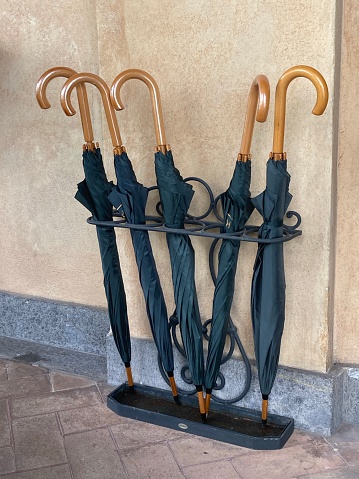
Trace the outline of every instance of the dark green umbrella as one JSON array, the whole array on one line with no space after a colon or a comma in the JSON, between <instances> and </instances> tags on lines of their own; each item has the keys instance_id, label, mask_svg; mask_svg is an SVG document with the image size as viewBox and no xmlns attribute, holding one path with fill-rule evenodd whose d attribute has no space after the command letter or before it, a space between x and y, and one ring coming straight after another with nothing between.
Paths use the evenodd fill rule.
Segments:
<instances>
[{"instance_id":1,"label":"dark green umbrella","mask_svg":"<svg viewBox=\"0 0 359 479\"><path fill-rule=\"evenodd\" d=\"M104 283L108 306L109 317L116 346L125 365L129 388L133 390L134 386L130 364L131 358L131 346L125 292L122 277L114 228L107 226L96 226L101 256L102 267L104 275ZM113 206L107 198L113 188L113 184L107 180L100 149L85 147L83 155L83 163L85 175L85 180L79 184L76 199L89 209L96 221L113 221ZM91 73L80 73L73 76L66 81L61 92L61 104L66 114L70 116L76 113L70 99L72 90L78 85L89 82L96 86L101 94L114 149L122 151L122 143L114 109L111 103L108 85L100 77Z\"/></svg>"},{"instance_id":2,"label":"dark green umbrella","mask_svg":"<svg viewBox=\"0 0 359 479\"><path fill-rule=\"evenodd\" d=\"M253 206L250 200L251 160L249 162L251 142L255 120L262 122L266 120L268 114L270 91L268 79L263 75L257 75L251 86L243 134L241 148L230 185L227 191L220 196L224 219L224 223L221 233L235 233L242 230L253 210ZM206 398L206 411L208 415L212 390L215 386L222 359L225 342L229 324L230 313L234 292L236 271L240 245L239 241L224 238L218 256L218 272L215 284L212 317L205 376Z\"/></svg>"},{"instance_id":3,"label":"dark green umbrella","mask_svg":"<svg viewBox=\"0 0 359 479\"><path fill-rule=\"evenodd\" d=\"M204 368L202 334L202 324L200 318L195 282L195 262L194 251L189 236L173 233L167 233L166 237L170 255L176 312L184 348L193 382L197 390L202 420L206 417L203 397L202 386L204 378ZM185 217L194 193L191 185L185 183L178 170L175 168L171 150L165 154L160 151L155 154L155 169L165 224L169 228L180 229L184 228Z\"/></svg>"},{"instance_id":4,"label":"dark green umbrella","mask_svg":"<svg viewBox=\"0 0 359 479\"><path fill-rule=\"evenodd\" d=\"M252 281L251 306L255 353L257 362L259 383L262 395L262 425L266 426L267 418L268 397L271 391L277 372L281 342L285 318L285 279L283 249L283 243L259 243ZM252 200L255 207L263 217L263 223L258 232L258 238L269 239L281 238L283 234L283 219L292 197L289 192L290 176L287 171L286 155L283 151L286 93L289 84L294 78L305 77L312 81L317 91L317 102L313 110L314 114L321 115L325 110L328 99L328 90L324 78L314 68L303 66L289 68L281 77L276 87L274 130L273 150L267 163L266 187L265 191Z\"/></svg>"},{"instance_id":5,"label":"dark green umbrella","mask_svg":"<svg viewBox=\"0 0 359 479\"><path fill-rule=\"evenodd\" d=\"M175 401L179 402L178 395L173 373L174 367L174 362L167 310L153 254L148 232L144 231L131 229L131 236L136 258L140 280L145 299L147 314L155 343L164 368L168 375ZM115 155L114 161L115 170L118 183L111 193L109 199L116 208L121 206L127 221L133 224L146 224L145 211L148 193L148 189L138 182L126 152Z\"/></svg>"},{"instance_id":6,"label":"dark green umbrella","mask_svg":"<svg viewBox=\"0 0 359 479\"><path fill-rule=\"evenodd\" d=\"M108 306L108 311L113 337L121 358L126 368L130 368L131 352L130 334L127 313L126 297L124 289L116 240L116 235L113 227L96 226L104 279L104 285ZM113 221L113 208L107 197L113 188L113 184L107 180L100 149L96 147L95 151L87 150L83 151L83 164L85 175L85 180L78 184L78 191L74 197L91 212L95 221ZM130 381L128 386L133 387Z\"/></svg>"}]
</instances>

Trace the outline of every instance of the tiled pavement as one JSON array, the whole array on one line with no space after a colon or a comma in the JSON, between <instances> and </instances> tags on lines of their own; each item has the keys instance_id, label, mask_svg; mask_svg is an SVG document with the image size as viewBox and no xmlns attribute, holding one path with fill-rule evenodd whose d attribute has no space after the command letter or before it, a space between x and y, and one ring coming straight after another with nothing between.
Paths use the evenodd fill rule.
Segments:
<instances>
[{"instance_id":1,"label":"tiled pavement","mask_svg":"<svg viewBox=\"0 0 359 479\"><path fill-rule=\"evenodd\" d=\"M359 479L359 426L343 426L331 439L296 431L281 451L255 451L120 417L109 410L105 404L106 395L113 387L83 377L69 375L18 361L0 360L0 479L162 479L182 478L193 479L255 479L259 478L274 479Z\"/></svg>"}]
</instances>

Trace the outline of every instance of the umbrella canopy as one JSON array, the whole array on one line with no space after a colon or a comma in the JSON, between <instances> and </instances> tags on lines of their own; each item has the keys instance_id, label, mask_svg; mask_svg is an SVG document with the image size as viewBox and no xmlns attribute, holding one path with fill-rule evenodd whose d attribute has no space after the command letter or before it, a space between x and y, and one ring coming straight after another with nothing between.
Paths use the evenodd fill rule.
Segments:
<instances>
[{"instance_id":1,"label":"umbrella canopy","mask_svg":"<svg viewBox=\"0 0 359 479\"><path fill-rule=\"evenodd\" d=\"M268 114L270 91L268 79L263 75L257 75L252 84L250 90L240 152L236 164L233 176L227 191L220 196L224 219L224 223L221 233L234 233L240 231L244 226L253 210L253 206L250 200L251 160L249 162L251 142L255 120L262 122L266 120ZM208 415L211 394L216 382L222 359L225 342L229 324L230 313L234 292L236 271L240 245L239 241L224 238L218 256L218 272L215 284L212 317L205 376L206 398L206 411Z\"/></svg>"},{"instance_id":2,"label":"umbrella canopy","mask_svg":"<svg viewBox=\"0 0 359 479\"><path fill-rule=\"evenodd\" d=\"M131 235L141 284L145 300L147 313L153 337L162 363L170 379L173 377L174 362L167 310L153 254L148 232L144 231L131 229ZM109 196L111 202L117 208L121 205L127 221L133 224L145 224L145 210L148 193L148 189L138 182L127 153L115 154L114 161L116 175L118 183ZM178 403L178 393L173 396Z\"/></svg>"},{"instance_id":3,"label":"umbrella canopy","mask_svg":"<svg viewBox=\"0 0 359 479\"><path fill-rule=\"evenodd\" d=\"M128 321L126 300L114 228L97 226L96 228L101 257L102 268L104 277L104 285L108 306L109 317L114 340L122 360L127 368L131 360L131 348L129 326ZM83 165L85 176L85 180L78 184L78 191L74 197L92 213L94 219L98 221L113 221L113 206L107 198L113 187L112 183L108 181L106 175L103 164L102 156L99 147L95 151L87 150L83 151Z\"/></svg>"},{"instance_id":4,"label":"umbrella canopy","mask_svg":"<svg viewBox=\"0 0 359 479\"><path fill-rule=\"evenodd\" d=\"M281 342L285 318L285 279L283 249L283 243L259 243L253 274L251 298L251 307L255 354L257 363L259 383L262 394L262 425L266 426L268 400L277 372ZM283 219L292 197L289 192L290 176L287 171L286 155L283 151L286 93L289 84L294 78L305 77L312 81L317 91L317 103L312 113L319 115L323 113L326 107L328 99L328 91L326 83L321 74L311 67L297 66L286 71L279 80L276 88L273 150L267 163L266 182L266 190L251 201L263 218L263 223L258 232L258 237L265 239L281 238L283 234Z\"/></svg>"},{"instance_id":5,"label":"umbrella canopy","mask_svg":"<svg viewBox=\"0 0 359 479\"><path fill-rule=\"evenodd\" d=\"M130 364L131 358L131 348L125 291L122 277L114 228L107 226L97 226L97 233L101 256L102 267L104 275L104 283L108 306L109 317L115 342L121 358L125 365L128 383L132 391L134 386ZM113 209L108 197L114 185L108 181L104 168L100 149L84 145L83 161L85 180L79 184L76 199L89 209L97 221L113 221ZM123 151L122 143L115 112L110 100L110 93L107 84L97 75L90 73L80 73L74 75L65 82L61 92L61 104L66 114L70 116L76 113L71 103L71 93L75 87L84 83L92 83L100 91L113 145L116 151Z\"/></svg>"},{"instance_id":6,"label":"umbrella canopy","mask_svg":"<svg viewBox=\"0 0 359 479\"><path fill-rule=\"evenodd\" d=\"M181 234L168 233L166 237L169 250L172 270L172 278L177 315L184 348L189 365L189 369L196 388L202 390L204 367L202 337L202 324L200 318L195 282L195 265L194 250L189 237ZM168 228L184 228L185 217L190 205L194 192L191 185L185 183L178 170L175 168L171 151L167 151L165 155L160 151L155 154L155 169L165 223Z\"/></svg>"}]
</instances>

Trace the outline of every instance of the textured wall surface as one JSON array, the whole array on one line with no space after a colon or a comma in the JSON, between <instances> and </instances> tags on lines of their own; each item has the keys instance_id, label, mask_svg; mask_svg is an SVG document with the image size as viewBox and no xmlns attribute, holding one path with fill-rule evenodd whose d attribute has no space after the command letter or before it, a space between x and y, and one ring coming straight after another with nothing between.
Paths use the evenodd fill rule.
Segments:
<instances>
[{"instance_id":1,"label":"textured wall surface","mask_svg":"<svg viewBox=\"0 0 359 479\"><path fill-rule=\"evenodd\" d=\"M358 333L359 289L359 268L356 237L359 233L359 212L357 206L359 202L359 179L358 162L359 140L357 119L359 108L359 88L357 72L359 67L359 34L358 29L359 13L356 0L346 0L343 21L342 65L341 72L340 107L338 178L338 195L337 200L338 222L336 244L336 274L334 337L334 358L336 362L359 363Z\"/></svg>"},{"instance_id":2,"label":"textured wall surface","mask_svg":"<svg viewBox=\"0 0 359 479\"><path fill-rule=\"evenodd\" d=\"M326 370L328 351L328 311L329 251L331 228L331 200L335 15L335 2L303 0L296 2L277 0L249 2L242 0L165 2L158 0L89 0L49 2L26 1L21 7L1 0L4 25L0 32L2 61L0 84L2 99L1 127L3 142L0 173L0 192L2 229L0 255L0 290L105 307L100 264L94 227L86 225L87 211L73 199L77 183L83 179L80 154L82 139L78 115L66 119L57 101L61 81L54 81L48 91L53 108L42 112L35 101L34 87L38 77L46 69L60 64L84 71L99 72L108 83L124 68L144 68L155 77L161 90L167 138L173 149L175 161L183 176L200 176L211 184L216 195L226 189L230 180L240 144L248 91L253 78L259 73L267 74L272 87L272 101L268 121L256 127L253 140L252 194L258 194L264 188L266 159L272 143L275 84L283 71L296 64L308 64L318 69L328 81L330 96L328 108L321 118L310 114L315 101L315 89L306 79L298 79L289 87L285 144L291 176L292 208L301 213L303 236L285 245L287 280L287 316L280 364L319 371ZM134 81L123 88L126 109L118 115L123 138L140 181L147 185L155 184L152 148L155 142L148 91L142 83ZM150 337L128 230L118 234L133 337ZM232 315L247 349L253 351L249 307L251 274L256 251L254 244L243 244L238 271L238 287L233 306ZM209 241L193 240L196 249L197 287L203 319L210 318L213 292L207 265ZM174 308L168 256L164 237L152 236L169 308ZM106 128L102 129L99 103L89 87L96 137L104 146L106 168L112 179L110 143ZM191 211L200 211L206 201L197 187ZM251 223L259 222L259 217L254 214Z\"/></svg>"}]
</instances>

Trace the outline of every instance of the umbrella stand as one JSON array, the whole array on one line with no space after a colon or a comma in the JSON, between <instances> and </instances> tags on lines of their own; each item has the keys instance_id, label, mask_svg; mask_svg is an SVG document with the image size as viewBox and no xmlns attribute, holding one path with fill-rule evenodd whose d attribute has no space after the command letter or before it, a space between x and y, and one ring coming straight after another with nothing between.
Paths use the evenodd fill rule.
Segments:
<instances>
[{"instance_id":1,"label":"umbrella stand","mask_svg":"<svg viewBox=\"0 0 359 479\"><path fill-rule=\"evenodd\" d=\"M250 151L255 121L265 122L267 118L270 98L270 90L268 78L261 74L256 76L251 86L249 94L240 151L238 155L236 168L228 190L221 196L225 224L223 228L223 233L233 233L243 228L253 209L250 200L249 186L251 170ZM215 289L213 301L212 323L208 349L207 366L205 376L206 395L205 406L207 416L209 412L212 390L215 385L221 362L230 318L230 313L234 292L234 285L240 243L224 239L219 253L218 274L215 283Z\"/></svg>"},{"instance_id":2,"label":"umbrella stand","mask_svg":"<svg viewBox=\"0 0 359 479\"><path fill-rule=\"evenodd\" d=\"M199 408L202 420L206 421L205 407L203 393L203 360L202 329L194 281L194 252L189 238L168 233L167 242L170 253L176 308L178 315L182 338L194 384L197 392ZM153 77L145 71L136 69L131 69L122 73L115 78L111 88L111 99L116 109L120 110L124 108L120 98L120 89L125 82L130 79L137 79L143 81L148 87L150 92L157 144L155 158L155 164L157 179L166 225L176 227L176 220L179 227L183 228L183 222L193 195L191 186L184 183L179 173L175 168L170 147L166 142L160 94L158 86ZM172 201L169 195L181 195L182 200L181 219L174 218L169 205ZM159 181L160 171L167 168L166 173L162 176L163 182ZM171 194L167 188L170 183L174 189ZM181 250L181 254L177 253Z\"/></svg>"},{"instance_id":3,"label":"umbrella stand","mask_svg":"<svg viewBox=\"0 0 359 479\"><path fill-rule=\"evenodd\" d=\"M141 285L145 299L147 315L160 359L165 368L167 375L167 380L170 385L175 402L179 404L179 397L173 371L174 365L172 345L169 329L167 309L148 233L144 231L137 231L131 230L131 236ZM121 207L128 222L134 224L146 224L145 210L147 201L148 189L138 182L130 161L126 153L115 155L114 163L117 180L117 185L109 197L115 208ZM155 81L148 73L141 70L129 69L119 74L115 79L111 88L111 95L113 103L119 110L124 108L119 98L120 90L124 83L132 79L140 79L146 84L151 95L156 137L163 151L166 147L162 144L165 139L158 87Z\"/></svg>"},{"instance_id":4,"label":"umbrella stand","mask_svg":"<svg viewBox=\"0 0 359 479\"><path fill-rule=\"evenodd\" d=\"M105 228L97 228L98 237L101 254L105 288L108 304L111 327L116 345L122 360L124 362L129 390L134 392L134 383L130 364L131 358L131 349L126 300L118 254L115 232L113 226ZM93 150L85 145L84 158L85 182L81 183L76 198L89 209L97 219L105 219L111 223L113 219L112 206L107 197L113 185L108 182L104 168L99 147ZM63 109L68 116L73 116L76 112L71 103L71 94L74 88L86 83L91 83L100 91L113 146L115 152L124 151L115 112L110 100L109 89L105 81L93 73L80 73L70 77L65 83L61 91L61 104Z\"/></svg>"},{"instance_id":5,"label":"umbrella stand","mask_svg":"<svg viewBox=\"0 0 359 479\"><path fill-rule=\"evenodd\" d=\"M268 398L274 382L278 366L281 339L284 327L285 313L285 284L283 250L283 244L270 244L268 245L259 245L254 271L252 285L252 320L259 381L262 394L262 426L266 428L268 411ZM283 217L291 199L288 189L290 178L287 170L286 154L283 149L287 89L292 80L299 77L305 77L313 83L317 92L317 100L312 113L316 115L321 115L327 106L328 98L328 87L322 75L315 69L307 66L299 65L286 70L279 80L276 88L274 122L273 149L269 156L267 167L267 184L266 191L253 200L254 205L263 216L264 222L259 231L258 238L274 238L283 236ZM277 198L269 216L265 211L268 207L269 200L273 206L273 198ZM259 292L265 283L266 291ZM267 200L266 195L272 195Z\"/></svg>"}]
</instances>

